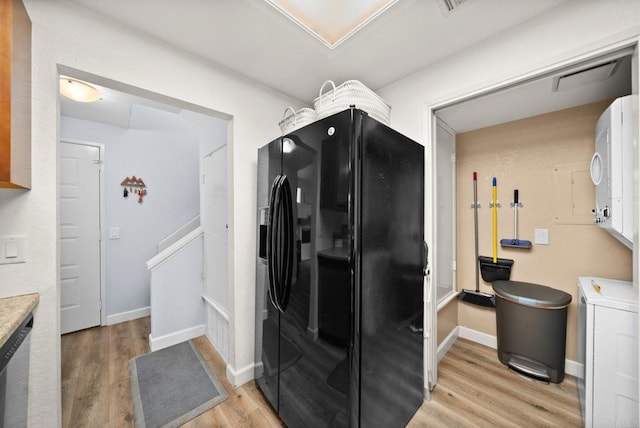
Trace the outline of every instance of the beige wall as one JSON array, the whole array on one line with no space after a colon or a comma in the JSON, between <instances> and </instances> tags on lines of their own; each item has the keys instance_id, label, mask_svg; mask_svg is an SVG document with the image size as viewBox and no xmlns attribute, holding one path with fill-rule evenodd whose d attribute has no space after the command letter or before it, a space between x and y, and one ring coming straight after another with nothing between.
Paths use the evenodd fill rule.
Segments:
<instances>
[{"instance_id":1,"label":"beige wall","mask_svg":"<svg viewBox=\"0 0 640 428\"><path fill-rule=\"evenodd\" d=\"M479 227L479 255L492 256L491 178L497 176L498 200L502 206L498 210L498 240L513 237L513 211L509 204L512 199L514 187L518 189L523 206L519 211L519 239L534 241L534 228L544 228L549 230L549 245L535 245L529 250L498 247L498 256L515 260L510 279L546 285L572 294L572 301L568 312L566 357L576 361L577 276L599 276L625 280L632 280L632 252L603 230L592 223L590 211L594 206L594 187L589 178L588 165L594 150L594 134L596 121L612 100L600 102L525 119L457 135L456 149L457 159L457 262L458 288L473 288L474 280L473 210L467 208L473 199L472 172L478 171ZM458 324L492 335L496 334L494 311L458 302ZM492 292L490 285L481 281L481 291Z\"/></svg>"}]
</instances>

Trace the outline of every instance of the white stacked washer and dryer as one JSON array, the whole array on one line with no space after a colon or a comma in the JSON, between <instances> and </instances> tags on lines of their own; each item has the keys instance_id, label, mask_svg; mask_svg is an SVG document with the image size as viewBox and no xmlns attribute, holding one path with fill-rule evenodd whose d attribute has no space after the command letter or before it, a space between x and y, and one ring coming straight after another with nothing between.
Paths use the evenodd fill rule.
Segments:
<instances>
[{"instance_id":1,"label":"white stacked washer and dryer","mask_svg":"<svg viewBox=\"0 0 640 428\"><path fill-rule=\"evenodd\" d=\"M582 366L582 376L577 381L585 427L639 427L639 357L638 286L628 281L585 276L578 278L578 359ZM594 222L612 235L628 248L633 251L634 220L637 216L634 212L634 173L638 167L635 163L633 136L637 118L632 109L636 95L617 98L603 113L597 122L595 140L595 152L592 158L590 170L592 180L596 188L595 197Z\"/></svg>"}]
</instances>

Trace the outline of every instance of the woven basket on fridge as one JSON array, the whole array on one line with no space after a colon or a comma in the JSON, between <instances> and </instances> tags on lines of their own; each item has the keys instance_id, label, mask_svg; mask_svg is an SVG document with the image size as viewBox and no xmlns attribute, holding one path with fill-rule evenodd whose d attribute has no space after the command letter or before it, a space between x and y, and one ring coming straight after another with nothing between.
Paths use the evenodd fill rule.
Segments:
<instances>
[{"instance_id":1,"label":"woven basket on fridge","mask_svg":"<svg viewBox=\"0 0 640 428\"><path fill-rule=\"evenodd\" d=\"M356 80L349 80L336 87L333 81L327 80L320 88L319 95L314 101L314 106L318 119L320 119L346 109L353 105L357 108L365 111L375 119L387 125L390 124L391 107L381 98L370 89L360 82ZM333 89L323 94L323 90L327 84L331 84Z\"/></svg>"},{"instance_id":2,"label":"woven basket on fridge","mask_svg":"<svg viewBox=\"0 0 640 428\"><path fill-rule=\"evenodd\" d=\"M283 135L293 131L309 124L316 120L316 113L314 109L307 108L303 108L295 112L292 107L287 107L283 113L283 120L279 122L280 129Z\"/></svg>"}]
</instances>

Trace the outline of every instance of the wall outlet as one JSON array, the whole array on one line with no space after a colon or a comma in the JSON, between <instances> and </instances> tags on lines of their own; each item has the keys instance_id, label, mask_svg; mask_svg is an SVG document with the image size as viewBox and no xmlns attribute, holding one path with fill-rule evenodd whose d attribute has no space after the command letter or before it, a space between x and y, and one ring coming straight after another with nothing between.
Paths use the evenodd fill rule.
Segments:
<instances>
[{"instance_id":1,"label":"wall outlet","mask_svg":"<svg viewBox=\"0 0 640 428\"><path fill-rule=\"evenodd\" d=\"M534 244L543 245L548 245L549 243L549 238L548 229L535 229L534 232L535 239Z\"/></svg>"}]
</instances>

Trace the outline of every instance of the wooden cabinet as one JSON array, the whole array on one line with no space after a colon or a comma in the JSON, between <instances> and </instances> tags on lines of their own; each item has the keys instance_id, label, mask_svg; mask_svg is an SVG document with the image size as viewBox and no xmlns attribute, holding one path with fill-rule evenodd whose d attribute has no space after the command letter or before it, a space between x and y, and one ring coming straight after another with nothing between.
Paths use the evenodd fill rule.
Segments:
<instances>
[{"instance_id":1,"label":"wooden cabinet","mask_svg":"<svg viewBox=\"0 0 640 428\"><path fill-rule=\"evenodd\" d=\"M21 0L0 0L0 188L24 188L29 189L31 185L31 21Z\"/></svg>"}]
</instances>

